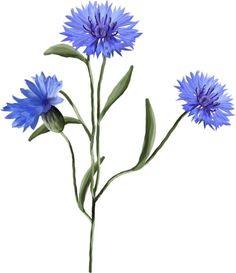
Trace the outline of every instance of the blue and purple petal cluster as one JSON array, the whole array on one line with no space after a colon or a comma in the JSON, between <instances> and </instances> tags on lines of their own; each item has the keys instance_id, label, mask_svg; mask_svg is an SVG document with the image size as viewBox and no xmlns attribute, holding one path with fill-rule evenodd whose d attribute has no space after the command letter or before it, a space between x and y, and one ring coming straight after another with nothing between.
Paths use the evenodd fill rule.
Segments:
<instances>
[{"instance_id":1,"label":"blue and purple petal cluster","mask_svg":"<svg viewBox=\"0 0 236 273\"><path fill-rule=\"evenodd\" d=\"M233 110L232 98L226 93L225 85L222 86L214 76L211 77L199 72L194 73L196 74L190 73L190 77L187 76L180 81L178 81L179 86L175 86L180 90L179 99L185 101L183 108L193 119L197 123L203 123L204 127L209 126L213 129L216 129L223 125L230 125L229 121L229 117L233 115L231 111Z\"/></svg>"},{"instance_id":2,"label":"blue and purple petal cluster","mask_svg":"<svg viewBox=\"0 0 236 273\"><path fill-rule=\"evenodd\" d=\"M16 102L14 103L8 103L3 109L3 111L12 112L5 117L8 119L14 119L12 126L18 128L23 127L24 131L30 126L33 130L36 126L40 116L44 113L48 112L52 106L56 105L62 102L63 100L58 94L62 87L62 82L57 80L56 76L49 76L47 77L42 73L33 77L33 81L25 80L26 84L28 88L26 89L21 88L21 92L26 98L18 98L14 96L13 97Z\"/></svg>"},{"instance_id":3,"label":"blue and purple petal cluster","mask_svg":"<svg viewBox=\"0 0 236 273\"><path fill-rule=\"evenodd\" d=\"M116 52L121 55L121 51L133 49L134 42L141 34L134 28L137 23L132 21L133 16L125 12L125 9L120 8L112 8L112 4L108 4L108 1L104 4L93 3L89 2L89 4L85 7L73 9L71 11L71 15L67 16L68 22L65 23L63 35L67 37L62 41L67 41L72 42L73 46L77 49L81 47L85 47L84 53L88 55L92 55L96 54L98 57L101 53L105 57L111 57Z\"/></svg>"}]
</instances>

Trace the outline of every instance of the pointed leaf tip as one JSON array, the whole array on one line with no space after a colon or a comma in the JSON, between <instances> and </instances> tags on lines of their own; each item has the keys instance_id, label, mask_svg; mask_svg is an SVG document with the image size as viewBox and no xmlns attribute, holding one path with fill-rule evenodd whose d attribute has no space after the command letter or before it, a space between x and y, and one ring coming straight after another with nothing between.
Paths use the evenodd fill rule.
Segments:
<instances>
[{"instance_id":1,"label":"pointed leaf tip","mask_svg":"<svg viewBox=\"0 0 236 273\"><path fill-rule=\"evenodd\" d=\"M44 124L42 125L35 130L30 136L28 140L29 141L31 141L38 136L46 133L49 132L49 131L45 125Z\"/></svg>"},{"instance_id":2,"label":"pointed leaf tip","mask_svg":"<svg viewBox=\"0 0 236 273\"><path fill-rule=\"evenodd\" d=\"M150 102L149 99L147 99L145 100L146 112L146 126L145 133L142 150L137 164L133 169L133 170L137 170L142 168L145 165L146 161L150 154L155 140L156 133L156 129L155 116Z\"/></svg>"},{"instance_id":3,"label":"pointed leaf tip","mask_svg":"<svg viewBox=\"0 0 236 273\"><path fill-rule=\"evenodd\" d=\"M44 53L44 55L58 55L63 57L67 57L76 58L82 61L87 64L87 60L81 53L71 46L66 44L57 44L59 45L55 45L47 49Z\"/></svg>"},{"instance_id":4,"label":"pointed leaf tip","mask_svg":"<svg viewBox=\"0 0 236 273\"><path fill-rule=\"evenodd\" d=\"M100 118L101 119L103 118L105 114L115 101L125 92L129 85L131 78L133 70L133 66L130 66L129 70L127 72L114 88L109 96L105 105L101 113Z\"/></svg>"},{"instance_id":5,"label":"pointed leaf tip","mask_svg":"<svg viewBox=\"0 0 236 273\"><path fill-rule=\"evenodd\" d=\"M84 212L85 212L84 204L87 192L88 189L91 182L91 176L92 168L90 167L85 174L83 178L80 186L79 195L79 200L78 204L81 211ZM94 165L94 171L93 175L97 172L98 164L98 162L97 161ZM104 161L105 157L104 156L100 158L100 163L102 163Z\"/></svg>"},{"instance_id":6,"label":"pointed leaf tip","mask_svg":"<svg viewBox=\"0 0 236 273\"><path fill-rule=\"evenodd\" d=\"M30 136L28 140L28 141L32 141L35 138L39 136L48 132L49 132L49 129L44 125L46 124L43 124L37 128ZM65 124L81 124L81 121L76 118L65 116L64 119L65 120Z\"/></svg>"}]
</instances>

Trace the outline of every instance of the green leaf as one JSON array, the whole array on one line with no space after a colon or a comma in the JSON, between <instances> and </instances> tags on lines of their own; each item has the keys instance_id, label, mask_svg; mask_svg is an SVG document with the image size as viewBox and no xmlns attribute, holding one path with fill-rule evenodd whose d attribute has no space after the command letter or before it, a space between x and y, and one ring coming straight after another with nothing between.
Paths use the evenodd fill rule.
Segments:
<instances>
[{"instance_id":1,"label":"green leaf","mask_svg":"<svg viewBox=\"0 0 236 273\"><path fill-rule=\"evenodd\" d=\"M81 124L81 121L76 118L66 116L64 117L65 123L66 124Z\"/></svg>"},{"instance_id":2,"label":"green leaf","mask_svg":"<svg viewBox=\"0 0 236 273\"><path fill-rule=\"evenodd\" d=\"M111 106L125 91L128 88L132 74L133 70L133 66L131 66L128 71L119 82L112 91L109 97L108 98L106 103L100 115L100 119L102 119L103 118L105 114Z\"/></svg>"},{"instance_id":3,"label":"green leaf","mask_svg":"<svg viewBox=\"0 0 236 273\"><path fill-rule=\"evenodd\" d=\"M43 124L35 130L30 136L28 140L29 141L30 141L37 137L38 136L46 133L49 132L49 131L45 125Z\"/></svg>"},{"instance_id":4,"label":"green leaf","mask_svg":"<svg viewBox=\"0 0 236 273\"><path fill-rule=\"evenodd\" d=\"M84 205L86 194L88 189L91 182L91 177L92 167L90 167L85 174L82 180L79 192L79 200L78 204L81 211L84 212L85 212ZM94 165L94 172L93 176L97 171L98 165L97 161ZM106 157L101 157L100 162L101 164L105 158Z\"/></svg>"},{"instance_id":5,"label":"green leaf","mask_svg":"<svg viewBox=\"0 0 236 273\"><path fill-rule=\"evenodd\" d=\"M156 132L155 116L151 105L149 99L146 99L146 128L143 145L142 150L140 155L139 160L137 164L133 169L134 170L138 170L142 168L145 165L146 161L150 154L154 143Z\"/></svg>"},{"instance_id":6,"label":"green leaf","mask_svg":"<svg viewBox=\"0 0 236 273\"><path fill-rule=\"evenodd\" d=\"M59 44L51 47L44 52L44 55L49 55L53 54L54 55L58 55L63 57L67 57L76 58L82 61L87 64L87 59L79 52L71 46L66 44Z\"/></svg>"},{"instance_id":7,"label":"green leaf","mask_svg":"<svg viewBox=\"0 0 236 273\"><path fill-rule=\"evenodd\" d=\"M43 124L35 130L31 135L28 140L30 141L37 137L38 136L43 134L49 132L49 131L45 125ZM81 123L78 119L71 117L66 116L64 117L65 123L66 124L81 124Z\"/></svg>"}]
</instances>

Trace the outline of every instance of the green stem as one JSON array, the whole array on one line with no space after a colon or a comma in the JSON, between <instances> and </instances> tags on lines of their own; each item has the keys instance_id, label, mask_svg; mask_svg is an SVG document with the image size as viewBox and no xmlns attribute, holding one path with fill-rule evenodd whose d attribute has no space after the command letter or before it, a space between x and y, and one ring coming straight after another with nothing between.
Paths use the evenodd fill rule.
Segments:
<instances>
[{"instance_id":1,"label":"green stem","mask_svg":"<svg viewBox=\"0 0 236 273\"><path fill-rule=\"evenodd\" d=\"M101 90L101 86L103 78L106 63L106 59L107 58L103 57L103 61L101 67L100 73L97 90L97 118L96 137L96 148L97 166L97 172L96 181L94 189L94 194L96 195L97 188L99 183L100 173L100 163L101 165L100 156L100 108Z\"/></svg>"},{"instance_id":2,"label":"green stem","mask_svg":"<svg viewBox=\"0 0 236 273\"><path fill-rule=\"evenodd\" d=\"M147 160L145 164L145 165L149 163L155 156L161 148L162 148L169 138L178 125L179 123L182 119L187 113L188 112L183 112L185 113L182 113L168 132L164 138L158 146Z\"/></svg>"},{"instance_id":3,"label":"green stem","mask_svg":"<svg viewBox=\"0 0 236 273\"><path fill-rule=\"evenodd\" d=\"M93 245L94 237L95 221L95 216L96 204L95 199L93 199L92 204L92 219L91 223L90 238L89 256L89 273L93 272L92 271L93 263Z\"/></svg>"},{"instance_id":4,"label":"green stem","mask_svg":"<svg viewBox=\"0 0 236 273\"><path fill-rule=\"evenodd\" d=\"M96 195L95 201L97 201L103 193L112 182L117 178L123 175L133 171L133 169L127 169L129 170L125 170L118 173L111 177L106 183L100 191L97 196Z\"/></svg>"},{"instance_id":5,"label":"green stem","mask_svg":"<svg viewBox=\"0 0 236 273\"><path fill-rule=\"evenodd\" d=\"M90 82L91 98L91 114L92 132L90 142L90 148L91 166L91 186L90 184L92 196L94 197L94 176L93 178L94 172L94 162L95 164L94 155L94 143L96 130L95 121L95 111L94 92L94 83L92 71L90 63L90 56L87 56L87 67L89 75Z\"/></svg>"},{"instance_id":6,"label":"green stem","mask_svg":"<svg viewBox=\"0 0 236 273\"><path fill-rule=\"evenodd\" d=\"M77 118L81 123L81 124L83 127L89 138L90 140L91 138L91 134L85 123L82 118L80 114L79 113L78 109L71 99L67 93L61 90L60 92L66 99L72 107L77 117Z\"/></svg>"},{"instance_id":7,"label":"green stem","mask_svg":"<svg viewBox=\"0 0 236 273\"><path fill-rule=\"evenodd\" d=\"M100 172L100 163L101 165L100 156L100 102L101 86L105 67L106 63L106 59L104 56L101 68L100 73L97 90L97 115L96 136L96 147L97 167L97 173L95 186L92 185L91 189L93 194L94 192L94 196L92 198L92 217L90 235L90 239L89 258L89 272L91 273L92 272L93 262L93 243L94 239L95 219L96 203L95 196L97 188L99 182ZM94 173L92 170L92 174Z\"/></svg>"},{"instance_id":8,"label":"green stem","mask_svg":"<svg viewBox=\"0 0 236 273\"><path fill-rule=\"evenodd\" d=\"M79 208L79 201L77 185L76 180L76 175L75 158L73 148L71 143L67 136L62 132L61 133L61 134L67 143L69 147L71 155L72 161L72 169L73 179L73 183L75 195L76 201ZM86 213L88 212L84 212L87 217L88 217L90 221L92 220L90 216Z\"/></svg>"},{"instance_id":9,"label":"green stem","mask_svg":"<svg viewBox=\"0 0 236 273\"><path fill-rule=\"evenodd\" d=\"M185 111L184 113L180 115L180 116L173 125L164 138L158 146L147 160L144 166L150 162L155 156L158 152L164 145L167 141L173 132L176 128L179 123L182 119L187 113ZM134 171L136 171L134 166L134 168L129 169L118 173L110 178L103 187L97 195L95 199L96 202L101 196L107 188L112 182L113 181L120 176L128 173Z\"/></svg>"},{"instance_id":10,"label":"green stem","mask_svg":"<svg viewBox=\"0 0 236 273\"><path fill-rule=\"evenodd\" d=\"M92 132L90 142L90 147L91 167L91 182L90 186L92 197L92 205L91 226L90 237L89 258L89 272L92 272L93 254L93 239L94 235L95 219L95 202L94 181L94 143L96 130L95 119L95 112L94 91L94 83L92 71L90 63L90 58L91 57L87 56L87 67L89 75L90 82L91 96L91 114Z\"/></svg>"}]
</instances>

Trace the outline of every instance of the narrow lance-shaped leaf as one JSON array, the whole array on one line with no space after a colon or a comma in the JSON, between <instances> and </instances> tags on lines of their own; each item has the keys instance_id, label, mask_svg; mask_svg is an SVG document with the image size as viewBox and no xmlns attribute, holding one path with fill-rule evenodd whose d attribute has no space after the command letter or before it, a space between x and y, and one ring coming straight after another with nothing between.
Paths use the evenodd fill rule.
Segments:
<instances>
[{"instance_id":1,"label":"narrow lance-shaped leaf","mask_svg":"<svg viewBox=\"0 0 236 273\"><path fill-rule=\"evenodd\" d=\"M58 55L63 57L67 57L76 58L82 61L87 64L87 59L79 52L76 49L69 45L65 44L59 44L51 47L44 52L44 55L49 55L53 54L54 55Z\"/></svg>"},{"instance_id":2,"label":"narrow lance-shaped leaf","mask_svg":"<svg viewBox=\"0 0 236 273\"><path fill-rule=\"evenodd\" d=\"M49 132L48 128L43 124L35 130L31 135L28 140L30 141L39 136L40 135L44 134L48 132ZM78 119L71 117L65 116L64 119L65 120L65 124L81 124L81 123Z\"/></svg>"},{"instance_id":3,"label":"narrow lance-shaped leaf","mask_svg":"<svg viewBox=\"0 0 236 273\"><path fill-rule=\"evenodd\" d=\"M86 194L88 189L91 182L91 176L92 168L91 166L85 174L82 180L79 192L79 204L78 202L79 207L82 212L85 212L84 205ZM94 165L94 172L93 176L97 171L98 165L97 161ZM105 158L106 157L102 157L101 156L100 163L102 163Z\"/></svg>"},{"instance_id":4,"label":"narrow lance-shaped leaf","mask_svg":"<svg viewBox=\"0 0 236 273\"><path fill-rule=\"evenodd\" d=\"M156 133L156 129L155 116L151 105L149 99L146 99L146 127L143 145L142 150L140 155L139 160L137 164L133 169L134 170L138 170L142 168L145 165L146 161L150 154L154 143Z\"/></svg>"},{"instance_id":5,"label":"narrow lance-shaped leaf","mask_svg":"<svg viewBox=\"0 0 236 273\"><path fill-rule=\"evenodd\" d=\"M108 98L106 103L100 115L100 119L102 119L103 118L105 114L111 106L125 91L128 87L130 82L133 70L133 66L131 66L128 71L119 82L112 91Z\"/></svg>"},{"instance_id":6,"label":"narrow lance-shaped leaf","mask_svg":"<svg viewBox=\"0 0 236 273\"><path fill-rule=\"evenodd\" d=\"M103 187L96 197L96 201L100 198L103 193L107 188L114 180L122 175L127 174L131 172L136 171L140 169L146 165L147 161L152 149L154 143L156 131L155 116L151 105L149 99L146 99L145 105L146 107L146 127L143 145L141 153L138 162L134 167L120 172L110 178Z\"/></svg>"},{"instance_id":7,"label":"narrow lance-shaped leaf","mask_svg":"<svg viewBox=\"0 0 236 273\"><path fill-rule=\"evenodd\" d=\"M30 136L28 140L30 141L32 140L38 136L46 133L49 132L49 128L48 130L47 127L43 124L35 130Z\"/></svg>"}]
</instances>

